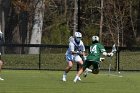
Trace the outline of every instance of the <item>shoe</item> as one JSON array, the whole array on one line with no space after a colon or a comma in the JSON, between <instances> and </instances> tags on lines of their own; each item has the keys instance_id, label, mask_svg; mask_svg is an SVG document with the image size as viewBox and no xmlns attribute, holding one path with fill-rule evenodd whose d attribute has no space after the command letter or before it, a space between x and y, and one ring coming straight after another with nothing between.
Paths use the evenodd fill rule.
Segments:
<instances>
[{"instance_id":1,"label":"shoe","mask_svg":"<svg viewBox=\"0 0 140 93\"><path fill-rule=\"evenodd\" d=\"M4 79L0 77L0 81L1 79L3 82Z\"/></svg>"},{"instance_id":2,"label":"shoe","mask_svg":"<svg viewBox=\"0 0 140 93\"><path fill-rule=\"evenodd\" d=\"M66 82L66 75L63 75L62 81Z\"/></svg>"},{"instance_id":3,"label":"shoe","mask_svg":"<svg viewBox=\"0 0 140 93\"><path fill-rule=\"evenodd\" d=\"M66 78L62 78L62 81L66 82Z\"/></svg>"},{"instance_id":4,"label":"shoe","mask_svg":"<svg viewBox=\"0 0 140 93\"><path fill-rule=\"evenodd\" d=\"M78 79L76 78L72 81L75 83L76 83Z\"/></svg>"},{"instance_id":5,"label":"shoe","mask_svg":"<svg viewBox=\"0 0 140 93\"><path fill-rule=\"evenodd\" d=\"M72 82L76 83L77 81L77 79L73 79L75 80Z\"/></svg>"},{"instance_id":6,"label":"shoe","mask_svg":"<svg viewBox=\"0 0 140 93\"><path fill-rule=\"evenodd\" d=\"M92 70L88 68L87 67L83 75L85 77L87 77L88 73L91 72L92 72Z\"/></svg>"},{"instance_id":7,"label":"shoe","mask_svg":"<svg viewBox=\"0 0 140 93\"><path fill-rule=\"evenodd\" d=\"M76 76L73 81L75 84L79 78L79 76Z\"/></svg>"},{"instance_id":8,"label":"shoe","mask_svg":"<svg viewBox=\"0 0 140 93\"><path fill-rule=\"evenodd\" d=\"M78 80L81 81L81 78L79 76Z\"/></svg>"}]
</instances>

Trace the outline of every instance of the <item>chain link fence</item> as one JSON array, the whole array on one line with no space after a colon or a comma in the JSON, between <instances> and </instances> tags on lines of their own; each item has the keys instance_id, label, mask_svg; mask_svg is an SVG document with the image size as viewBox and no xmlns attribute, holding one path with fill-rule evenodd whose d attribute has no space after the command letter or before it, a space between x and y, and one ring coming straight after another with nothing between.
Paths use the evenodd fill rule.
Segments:
<instances>
[{"instance_id":1,"label":"chain link fence","mask_svg":"<svg viewBox=\"0 0 140 93\"><path fill-rule=\"evenodd\" d=\"M3 45L4 53L2 53L1 57L4 62L4 64L3 68L6 69L31 69L48 70L64 70L67 64L65 58L65 53L68 47L67 45L34 45L29 44L21 45L10 44L8 45ZM120 70L140 71L140 48L133 48L129 49L125 48L119 48L118 56L117 58L117 54L116 54L112 57L103 57L106 59L102 62L100 62L100 69L103 70L108 70L109 68L110 63L111 65L111 70L117 70L117 67L119 71ZM38 54L28 54L28 51L30 47L40 47L40 53ZM111 47L105 47L107 51L107 52L111 51ZM76 62L73 67L72 70L76 70L77 68ZM86 46L86 52L87 54L89 50L89 46ZM117 60L119 57L118 61ZM17 51L18 49L18 53Z\"/></svg>"},{"instance_id":2,"label":"chain link fence","mask_svg":"<svg viewBox=\"0 0 140 93\"><path fill-rule=\"evenodd\" d=\"M123 71L127 70L128 72L128 70L133 71L131 70L136 71L140 71L140 48L136 47L132 47L130 48L120 48L119 59L119 70L125 70Z\"/></svg>"}]
</instances>

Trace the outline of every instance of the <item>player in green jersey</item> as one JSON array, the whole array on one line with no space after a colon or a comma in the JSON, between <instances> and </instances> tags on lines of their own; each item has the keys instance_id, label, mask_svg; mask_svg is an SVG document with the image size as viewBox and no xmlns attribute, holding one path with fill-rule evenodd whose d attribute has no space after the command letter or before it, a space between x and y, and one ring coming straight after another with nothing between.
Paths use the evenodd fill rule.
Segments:
<instances>
[{"instance_id":1,"label":"player in green jersey","mask_svg":"<svg viewBox=\"0 0 140 93\"><path fill-rule=\"evenodd\" d=\"M92 72L94 74L98 74L99 72L99 66L100 58L102 54L105 56L110 56L108 57L113 56L113 55L112 51L111 53L107 53L104 47L100 42L99 44L99 37L97 36L93 36L92 39L92 45L90 47L90 52L85 61L82 68L79 70L74 80L74 82L76 82L78 77L85 71L88 72ZM93 67L93 69L92 70L88 68L92 65Z\"/></svg>"}]
</instances>

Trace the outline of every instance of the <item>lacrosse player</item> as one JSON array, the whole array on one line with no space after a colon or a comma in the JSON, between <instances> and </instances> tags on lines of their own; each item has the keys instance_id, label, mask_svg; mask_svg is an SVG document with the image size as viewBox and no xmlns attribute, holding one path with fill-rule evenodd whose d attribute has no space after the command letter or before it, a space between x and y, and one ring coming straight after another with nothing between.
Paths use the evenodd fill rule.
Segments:
<instances>
[{"instance_id":1,"label":"lacrosse player","mask_svg":"<svg viewBox=\"0 0 140 93\"><path fill-rule=\"evenodd\" d=\"M92 39L92 45L90 47L90 52L87 57L82 67L78 72L75 78L74 77L74 82L77 82L78 79L81 74L85 71L84 76L87 77L85 76L89 73L87 72L92 72L94 74L98 74L99 72L99 67L100 57L102 53L104 56L110 56L108 57L113 56L113 53L107 53L104 47L100 42L99 44L99 37L97 36L93 36ZM88 68L92 65L93 67L93 69L92 70Z\"/></svg>"},{"instance_id":2,"label":"lacrosse player","mask_svg":"<svg viewBox=\"0 0 140 93\"><path fill-rule=\"evenodd\" d=\"M1 59L0 61L0 73L2 68L3 63ZM0 77L0 80L4 80L4 79Z\"/></svg>"},{"instance_id":3,"label":"lacrosse player","mask_svg":"<svg viewBox=\"0 0 140 93\"><path fill-rule=\"evenodd\" d=\"M72 67L74 62L78 63L79 64L79 68L80 70L83 64L82 56L85 56L85 47L81 39L82 39L82 34L79 32L75 32L73 37L70 37L69 40L69 47L66 52L65 56L66 56L67 67L66 67L64 72L63 75L62 80L65 81L66 81L66 78L68 73ZM79 80L81 80L79 76L78 79Z\"/></svg>"},{"instance_id":4,"label":"lacrosse player","mask_svg":"<svg viewBox=\"0 0 140 93\"><path fill-rule=\"evenodd\" d=\"M0 73L2 68L3 62L1 59L1 55L2 47L0 47ZM0 30L0 44L3 44L3 34ZM4 80L4 79L0 77L0 80Z\"/></svg>"}]
</instances>

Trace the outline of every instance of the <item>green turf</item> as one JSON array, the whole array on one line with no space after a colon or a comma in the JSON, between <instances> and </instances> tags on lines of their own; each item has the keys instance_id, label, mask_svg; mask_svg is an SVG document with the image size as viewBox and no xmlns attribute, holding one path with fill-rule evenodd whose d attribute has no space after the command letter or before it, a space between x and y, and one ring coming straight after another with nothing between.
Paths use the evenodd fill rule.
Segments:
<instances>
[{"instance_id":1,"label":"green turf","mask_svg":"<svg viewBox=\"0 0 140 93\"><path fill-rule=\"evenodd\" d=\"M4 81L0 81L0 93L140 93L140 73L138 72L122 72L120 73L124 76L123 77L113 76L109 75L111 76L105 75L109 73L107 72L100 71L100 74L98 75L94 75L90 74L85 78L82 76L81 75L82 80L81 82L73 83L73 79L75 75L76 72L75 71L71 71L68 76L67 81L68 82L62 82L61 79L63 71L47 71L29 70L3 70L1 76L5 79ZM115 73L114 71L113 74Z\"/></svg>"}]
</instances>

